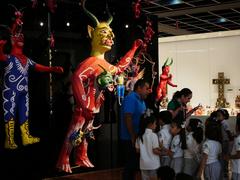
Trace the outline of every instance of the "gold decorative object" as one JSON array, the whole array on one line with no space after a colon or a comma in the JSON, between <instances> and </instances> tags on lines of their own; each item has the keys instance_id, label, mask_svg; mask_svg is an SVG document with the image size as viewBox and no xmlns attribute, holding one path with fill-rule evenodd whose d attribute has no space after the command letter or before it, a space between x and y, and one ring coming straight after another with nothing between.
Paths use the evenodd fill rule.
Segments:
<instances>
[{"instance_id":1,"label":"gold decorative object","mask_svg":"<svg viewBox=\"0 0 240 180\"><path fill-rule=\"evenodd\" d=\"M160 108L163 109L167 109L168 102L168 98L166 97L164 97L160 103Z\"/></svg>"},{"instance_id":2,"label":"gold decorative object","mask_svg":"<svg viewBox=\"0 0 240 180\"><path fill-rule=\"evenodd\" d=\"M217 84L218 86L218 96L216 104L216 108L225 108L230 105L228 104L230 103L226 102L226 98L224 96L224 85L226 84L230 84L230 79L226 79L224 78L224 74L223 72L219 72L218 75L218 79L213 79L213 84Z\"/></svg>"},{"instance_id":3,"label":"gold decorative object","mask_svg":"<svg viewBox=\"0 0 240 180\"><path fill-rule=\"evenodd\" d=\"M239 109L240 109L240 95L237 95L236 99L235 100L235 107Z\"/></svg>"}]
</instances>

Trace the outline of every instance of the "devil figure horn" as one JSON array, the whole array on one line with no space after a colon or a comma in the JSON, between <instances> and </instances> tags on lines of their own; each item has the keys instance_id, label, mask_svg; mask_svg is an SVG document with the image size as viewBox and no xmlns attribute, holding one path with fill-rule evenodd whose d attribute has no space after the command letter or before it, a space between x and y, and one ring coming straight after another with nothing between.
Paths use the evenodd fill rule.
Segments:
<instances>
[{"instance_id":1,"label":"devil figure horn","mask_svg":"<svg viewBox=\"0 0 240 180\"><path fill-rule=\"evenodd\" d=\"M106 10L109 16L109 19L107 20L107 24L110 25L113 19L113 17L110 12L109 9L108 4L106 4Z\"/></svg>"},{"instance_id":2,"label":"devil figure horn","mask_svg":"<svg viewBox=\"0 0 240 180\"><path fill-rule=\"evenodd\" d=\"M82 5L83 9L86 14L87 15L93 20L95 28L99 23L99 22L96 16L86 9L85 4L86 0L82 0Z\"/></svg>"},{"instance_id":3,"label":"devil figure horn","mask_svg":"<svg viewBox=\"0 0 240 180\"><path fill-rule=\"evenodd\" d=\"M165 62L163 66L167 66L167 64L169 59L168 57L165 61Z\"/></svg>"}]
</instances>

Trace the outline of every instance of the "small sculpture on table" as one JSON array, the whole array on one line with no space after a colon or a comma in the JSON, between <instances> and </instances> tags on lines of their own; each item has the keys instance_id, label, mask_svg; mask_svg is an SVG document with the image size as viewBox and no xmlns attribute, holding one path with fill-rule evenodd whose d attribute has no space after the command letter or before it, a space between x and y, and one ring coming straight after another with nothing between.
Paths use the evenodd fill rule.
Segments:
<instances>
[{"instance_id":1,"label":"small sculpture on table","mask_svg":"<svg viewBox=\"0 0 240 180\"><path fill-rule=\"evenodd\" d=\"M240 95L237 95L236 99L235 100L235 107L239 109L240 109Z\"/></svg>"}]
</instances>

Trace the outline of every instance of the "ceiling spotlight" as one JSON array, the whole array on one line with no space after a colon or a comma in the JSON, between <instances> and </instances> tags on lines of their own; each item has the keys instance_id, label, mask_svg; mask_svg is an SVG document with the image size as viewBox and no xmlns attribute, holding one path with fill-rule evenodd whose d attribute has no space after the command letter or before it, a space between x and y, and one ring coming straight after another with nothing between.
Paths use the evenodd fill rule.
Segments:
<instances>
[{"instance_id":1,"label":"ceiling spotlight","mask_svg":"<svg viewBox=\"0 0 240 180\"><path fill-rule=\"evenodd\" d=\"M41 27L45 25L43 24L45 23L41 22L39 24Z\"/></svg>"},{"instance_id":2,"label":"ceiling spotlight","mask_svg":"<svg viewBox=\"0 0 240 180\"><path fill-rule=\"evenodd\" d=\"M169 3L172 5L175 5L183 3L182 2L182 0L173 0Z\"/></svg>"},{"instance_id":3,"label":"ceiling spotlight","mask_svg":"<svg viewBox=\"0 0 240 180\"><path fill-rule=\"evenodd\" d=\"M222 17L222 18L219 19L219 22L222 23L226 22L227 20L226 19Z\"/></svg>"},{"instance_id":4,"label":"ceiling spotlight","mask_svg":"<svg viewBox=\"0 0 240 180\"><path fill-rule=\"evenodd\" d=\"M127 24L126 23L125 28L129 28L129 25Z\"/></svg>"},{"instance_id":5,"label":"ceiling spotlight","mask_svg":"<svg viewBox=\"0 0 240 180\"><path fill-rule=\"evenodd\" d=\"M68 28L70 26L70 22L67 22L66 25Z\"/></svg>"}]
</instances>

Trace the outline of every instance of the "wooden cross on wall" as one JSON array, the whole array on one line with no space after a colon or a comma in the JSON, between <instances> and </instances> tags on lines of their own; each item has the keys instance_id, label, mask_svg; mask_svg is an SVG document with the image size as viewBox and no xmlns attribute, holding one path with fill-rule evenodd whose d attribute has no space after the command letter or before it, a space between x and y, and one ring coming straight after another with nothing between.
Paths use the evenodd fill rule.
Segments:
<instances>
[{"instance_id":1,"label":"wooden cross on wall","mask_svg":"<svg viewBox=\"0 0 240 180\"><path fill-rule=\"evenodd\" d=\"M219 72L218 75L218 79L213 79L213 84L217 84L218 86L218 96L216 104L217 109L218 108L226 108L224 107L228 106L229 103L226 102L226 98L224 96L224 85L226 84L230 84L230 79L226 79L224 78L224 74L223 72Z\"/></svg>"}]
</instances>

